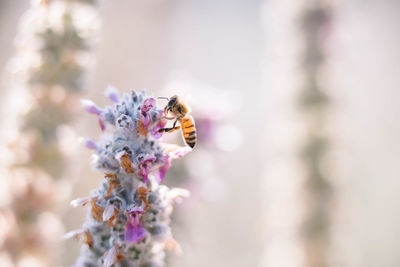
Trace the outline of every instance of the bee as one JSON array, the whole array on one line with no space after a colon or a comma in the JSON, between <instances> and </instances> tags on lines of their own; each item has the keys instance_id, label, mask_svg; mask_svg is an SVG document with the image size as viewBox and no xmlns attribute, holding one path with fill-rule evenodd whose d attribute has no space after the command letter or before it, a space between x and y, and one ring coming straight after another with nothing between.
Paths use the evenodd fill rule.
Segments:
<instances>
[{"instance_id":1,"label":"bee","mask_svg":"<svg viewBox=\"0 0 400 267\"><path fill-rule=\"evenodd\" d=\"M162 132L172 132L180 128L182 129L182 133L186 144L193 149L196 143L196 134L195 123L192 117L189 113L190 113L189 108L186 104L179 100L178 96L174 95L169 99L165 97L158 97L160 98L168 100L168 103L164 109L164 113L166 114L166 119L171 120L175 119L172 128L163 128L158 131ZM173 117L167 117L169 113L173 113ZM179 122L181 126L176 126L177 122Z\"/></svg>"}]
</instances>

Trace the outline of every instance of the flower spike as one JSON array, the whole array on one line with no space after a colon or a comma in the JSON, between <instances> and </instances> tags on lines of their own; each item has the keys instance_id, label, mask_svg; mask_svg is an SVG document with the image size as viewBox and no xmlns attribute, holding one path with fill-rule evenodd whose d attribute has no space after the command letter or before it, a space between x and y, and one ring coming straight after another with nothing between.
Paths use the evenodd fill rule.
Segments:
<instances>
[{"instance_id":1,"label":"flower spike","mask_svg":"<svg viewBox=\"0 0 400 267\"><path fill-rule=\"evenodd\" d=\"M186 148L164 145L161 141L162 133L158 130L165 127L166 121L163 117L163 107L157 108L155 99L147 96L145 91L137 92L133 91L129 94L119 95L118 90L110 86L105 93L113 105L101 109L90 100L81 101L88 112L99 116L100 126L104 130L106 122L108 129L107 134L96 143L90 138L83 139L84 144L95 151L93 162L96 168L104 173L105 178L101 187L93 191L90 196L72 201L71 205L80 206L90 203L90 214L87 218L83 232L77 233L88 246L82 252L76 264L78 266L120 266L118 262L121 261L121 266L164 266L164 250L171 249L180 252L180 247L172 237L169 222L175 200L189 195L188 191L181 189L171 189L162 184L167 172L171 166L173 159L179 158L191 151ZM154 251L159 251L159 255Z\"/></svg>"}]
</instances>

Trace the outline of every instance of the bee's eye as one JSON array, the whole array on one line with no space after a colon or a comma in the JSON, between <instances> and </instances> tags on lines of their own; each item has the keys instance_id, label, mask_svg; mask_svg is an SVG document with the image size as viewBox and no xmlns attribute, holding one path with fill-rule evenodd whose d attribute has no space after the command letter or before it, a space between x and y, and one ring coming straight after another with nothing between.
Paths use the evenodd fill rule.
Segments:
<instances>
[{"instance_id":1,"label":"bee's eye","mask_svg":"<svg viewBox=\"0 0 400 267\"><path fill-rule=\"evenodd\" d=\"M176 101L177 100L173 98L173 99L170 100L168 104L169 106L173 105Z\"/></svg>"}]
</instances>

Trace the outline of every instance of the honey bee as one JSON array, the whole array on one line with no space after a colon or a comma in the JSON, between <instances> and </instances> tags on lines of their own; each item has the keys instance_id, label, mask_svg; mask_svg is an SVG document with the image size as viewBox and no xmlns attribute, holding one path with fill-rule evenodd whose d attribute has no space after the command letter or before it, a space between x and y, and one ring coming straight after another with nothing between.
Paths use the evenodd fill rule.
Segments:
<instances>
[{"instance_id":1,"label":"honey bee","mask_svg":"<svg viewBox=\"0 0 400 267\"><path fill-rule=\"evenodd\" d=\"M178 96L174 95L169 99L165 97L158 97L160 98L168 100L168 103L164 109L166 116L165 118L171 120L175 119L172 128L163 128L158 131L163 132L172 132L182 127L182 133L185 141L188 146L192 148L196 145L196 132L195 125L194 121L192 117L189 113L189 108L186 104L179 100ZM173 117L167 117L169 113L173 113ZM176 126L178 120L181 126Z\"/></svg>"}]
</instances>

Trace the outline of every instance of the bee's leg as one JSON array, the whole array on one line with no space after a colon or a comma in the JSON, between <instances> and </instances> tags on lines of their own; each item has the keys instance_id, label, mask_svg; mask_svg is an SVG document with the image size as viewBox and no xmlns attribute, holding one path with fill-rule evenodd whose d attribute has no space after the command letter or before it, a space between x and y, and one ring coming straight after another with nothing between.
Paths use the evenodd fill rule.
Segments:
<instances>
[{"instance_id":1,"label":"bee's leg","mask_svg":"<svg viewBox=\"0 0 400 267\"><path fill-rule=\"evenodd\" d=\"M172 128L177 128L175 127L177 122L178 122L179 118L175 118L177 119L175 120L173 125ZM178 125L178 127L179 127L179 126Z\"/></svg>"},{"instance_id":2,"label":"bee's leg","mask_svg":"<svg viewBox=\"0 0 400 267\"><path fill-rule=\"evenodd\" d=\"M174 123L172 127L170 128L163 128L158 131L161 132L169 132L169 133L174 131L181 128L179 127L181 126L176 126L176 124L178 120L178 118L177 118Z\"/></svg>"},{"instance_id":3,"label":"bee's leg","mask_svg":"<svg viewBox=\"0 0 400 267\"><path fill-rule=\"evenodd\" d=\"M162 131L170 133L176 130L180 129L180 126L175 126L177 127L169 128L165 128L158 130L161 131Z\"/></svg>"}]
</instances>

